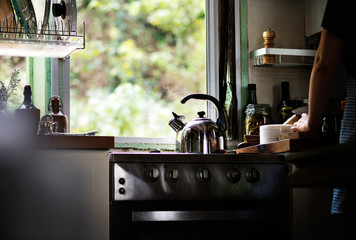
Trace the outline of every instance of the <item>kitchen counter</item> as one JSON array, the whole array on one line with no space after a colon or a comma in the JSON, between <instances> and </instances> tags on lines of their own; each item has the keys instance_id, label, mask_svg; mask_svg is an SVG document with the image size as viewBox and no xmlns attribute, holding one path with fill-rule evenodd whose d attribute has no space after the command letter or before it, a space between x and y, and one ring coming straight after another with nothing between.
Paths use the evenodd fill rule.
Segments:
<instances>
[{"instance_id":1,"label":"kitchen counter","mask_svg":"<svg viewBox=\"0 0 356 240\"><path fill-rule=\"evenodd\" d=\"M114 137L112 136L80 136L76 135L70 136L46 135L35 136L35 142L34 140L35 147L42 148L65 149L107 149L114 148L115 144Z\"/></svg>"},{"instance_id":2,"label":"kitchen counter","mask_svg":"<svg viewBox=\"0 0 356 240\"><path fill-rule=\"evenodd\" d=\"M354 176L354 170L356 166L355 155L356 144L350 144L339 144L326 146L312 149L300 152L292 152L284 153L285 161L291 164L291 170L287 177L287 185L290 187L332 187L352 185L356 183L356 179Z\"/></svg>"},{"instance_id":3,"label":"kitchen counter","mask_svg":"<svg viewBox=\"0 0 356 240\"><path fill-rule=\"evenodd\" d=\"M109 232L109 149L96 149L100 147L108 147L108 143L101 144L100 141L108 141L107 137L65 137L41 136L38 138L43 148L32 149L18 144L15 148L1 149L0 162L0 190L3 194L0 203L0 211L3 219L2 224L1 239L92 239L109 240ZM88 148L93 144L95 149L82 149Z\"/></svg>"},{"instance_id":4,"label":"kitchen counter","mask_svg":"<svg viewBox=\"0 0 356 240\"><path fill-rule=\"evenodd\" d=\"M294 240L331 239L345 239L340 234L345 232L343 226L349 221L340 215L331 215L330 212L333 195L333 187L347 187L348 189L355 184L354 170L356 165L355 158L355 154L356 144L331 144L297 152L289 152L283 153L284 159L290 166L290 170L286 178L286 183L290 190L291 196L292 234Z\"/></svg>"}]
</instances>

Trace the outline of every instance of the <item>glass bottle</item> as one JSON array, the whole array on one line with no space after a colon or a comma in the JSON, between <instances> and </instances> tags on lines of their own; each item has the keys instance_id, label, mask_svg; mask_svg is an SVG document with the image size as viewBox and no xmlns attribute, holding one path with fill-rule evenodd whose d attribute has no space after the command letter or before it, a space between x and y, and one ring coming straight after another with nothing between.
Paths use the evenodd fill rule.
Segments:
<instances>
[{"instance_id":1,"label":"glass bottle","mask_svg":"<svg viewBox=\"0 0 356 240\"><path fill-rule=\"evenodd\" d=\"M30 85L25 85L23 93L24 97L24 101L23 102L15 111L15 120L21 125L21 129L31 134L36 134L37 132L38 123L40 119L40 110L34 106L34 105L31 99L32 94L31 87Z\"/></svg>"},{"instance_id":2,"label":"glass bottle","mask_svg":"<svg viewBox=\"0 0 356 240\"><path fill-rule=\"evenodd\" d=\"M247 104L243 110L245 122L246 123L246 121L249 121L249 116L248 116L251 111L251 109L254 109L254 105L258 104L257 103L256 85L257 84L248 84L248 85ZM251 129L247 129L248 124L245 124L244 123L244 128L243 130L245 135L249 135L249 130ZM250 109L249 110L249 111L246 110Z\"/></svg>"},{"instance_id":3,"label":"glass bottle","mask_svg":"<svg viewBox=\"0 0 356 240\"><path fill-rule=\"evenodd\" d=\"M293 108L292 104L290 100L289 89L289 82L281 82L282 96L282 98L279 104L278 105L278 121L279 123L283 123L294 114L292 112Z\"/></svg>"},{"instance_id":4,"label":"glass bottle","mask_svg":"<svg viewBox=\"0 0 356 240\"><path fill-rule=\"evenodd\" d=\"M256 84L248 84L248 97L247 104L257 104L256 86Z\"/></svg>"},{"instance_id":5,"label":"glass bottle","mask_svg":"<svg viewBox=\"0 0 356 240\"><path fill-rule=\"evenodd\" d=\"M55 95L50 98L48 106L49 114L53 117L53 121L56 122L57 122L57 132L59 132L66 133L68 130L68 121L67 116L64 114L62 105L63 107L62 101L60 97Z\"/></svg>"},{"instance_id":6,"label":"glass bottle","mask_svg":"<svg viewBox=\"0 0 356 240\"><path fill-rule=\"evenodd\" d=\"M247 135L259 135L259 127L263 125L267 125L272 123L272 121L270 105L266 104L248 104L246 110L246 115L244 123L244 134Z\"/></svg>"},{"instance_id":7,"label":"glass bottle","mask_svg":"<svg viewBox=\"0 0 356 240\"><path fill-rule=\"evenodd\" d=\"M245 113L248 105L251 104L257 104L257 99L256 88L256 84L248 84L248 90L247 99L247 103L245 107L244 108L243 112Z\"/></svg>"}]
</instances>

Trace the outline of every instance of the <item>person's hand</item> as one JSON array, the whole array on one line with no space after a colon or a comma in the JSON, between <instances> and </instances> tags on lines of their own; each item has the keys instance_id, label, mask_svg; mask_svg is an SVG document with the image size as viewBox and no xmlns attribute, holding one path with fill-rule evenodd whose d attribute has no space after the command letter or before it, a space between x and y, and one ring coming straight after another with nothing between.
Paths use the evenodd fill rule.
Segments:
<instances>
[{"instance_id":1,"label":"person's hand","mask_svg":"<svg viewBox=\"0 0 356 240\"><path fill-rule=\"evenodd\" d=\"M308 125L308 114L304 113L300 116L302 117L296 122L295 122L291 128L291 131L294 132L307 132L311 130Z\"/></svg>"}]
</instances>

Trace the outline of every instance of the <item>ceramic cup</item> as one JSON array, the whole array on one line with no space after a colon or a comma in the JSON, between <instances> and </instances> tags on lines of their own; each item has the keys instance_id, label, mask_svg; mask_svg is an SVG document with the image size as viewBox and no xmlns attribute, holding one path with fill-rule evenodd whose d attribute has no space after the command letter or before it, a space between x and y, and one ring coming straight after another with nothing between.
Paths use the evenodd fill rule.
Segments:
<instances>
[{"instance_id":1,"label":"ceramic cup","mask_svg":"<svg viewBox=\"0 0 356 240\"><path fill-rule=\"evenodd\" d=\"M291 129L292 124L270 124L268 125L264 125L260 126L260 144L264 144L276 141L280 140L279 139L279 135L282 133L287 133L291 132L290 127Z\"/></svg>"}]
</instances>

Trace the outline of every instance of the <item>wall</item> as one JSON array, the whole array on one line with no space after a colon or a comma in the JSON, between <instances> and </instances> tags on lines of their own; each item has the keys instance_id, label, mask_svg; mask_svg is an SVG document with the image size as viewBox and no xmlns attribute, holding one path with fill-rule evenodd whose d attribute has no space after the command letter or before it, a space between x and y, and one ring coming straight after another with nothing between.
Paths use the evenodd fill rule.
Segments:
<instances>
[{"instance_id":1,"label":"wall","mask_svg":"<svg viewBox=\"0 0 356 240\"><path fill-rule=\"evenodd\" d=\"M303 37L312 35L321 31L321 23L327 0L247 0L248 52L264 47L262 33L270 27L276 34L275 43L274 48L282 48L301 49L303 46ZM273 121L277 120L277 106L281 98L281 91L280 82L285 81L290 81L290 99L304 99L308 98L309 84L311 69L285 68L252 67L252 60L249 58L248 82L257 84L257 102L271 105ZM345 98L345 92L346 76L343 68L341 67L329 94L329 98L335 98L340 101Z\"/></svg>"},{"instance_id":2,"label":"wall","mask_svg":"<svg viewBox=\"0 0 356 240\"><path fill-rule=\"evenodd\" d=\"M321 23L326 5L327 0L305 0L305 36L309 36L317 32L321 31Z\"/></svg>"},{"instance_id":3,"label":"wall","mask_svg":"<svg viewBox=\"0 0 356 240\"><path fill-rule=\"evenodd\" d=\"M305 15L305 5L304 0L251 0L247 1L248 7L248 50L249 52L263 47L263 42L262 33L269 28L276 33L275 44L275 48L293 48L298 49L302 48L303 38L305 35L304 23ZM307 98L310 73L311 69L302 69L270 68L251 67L251 59L249 59L249 83L257 83L257 99L258 103L263 103L270 104L272 109L272 116L276 121L277 113L277 105L281 98L280 82L285 81L290 81L290 95L291 99L298 98Z\"/></svg>"}]
</instances>

